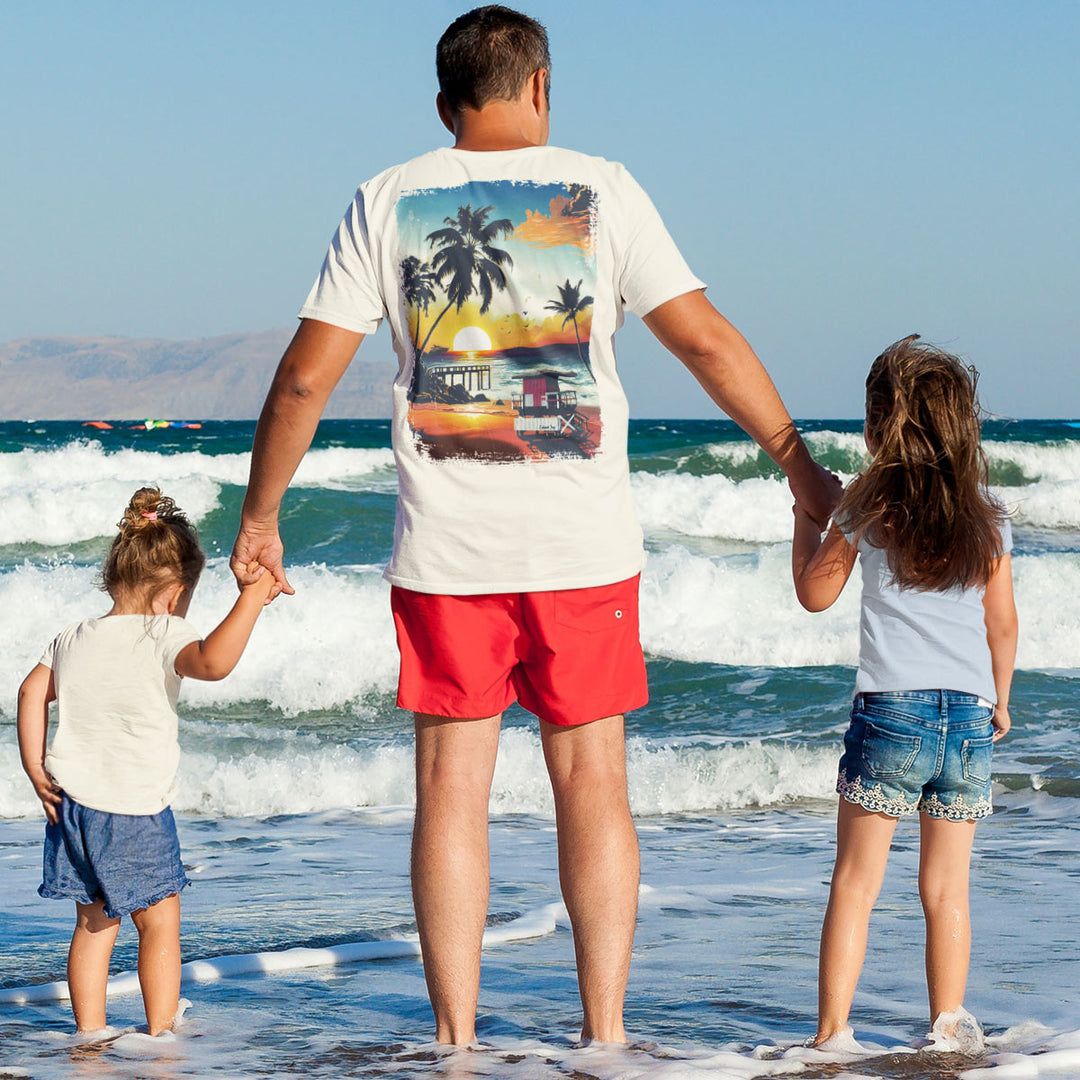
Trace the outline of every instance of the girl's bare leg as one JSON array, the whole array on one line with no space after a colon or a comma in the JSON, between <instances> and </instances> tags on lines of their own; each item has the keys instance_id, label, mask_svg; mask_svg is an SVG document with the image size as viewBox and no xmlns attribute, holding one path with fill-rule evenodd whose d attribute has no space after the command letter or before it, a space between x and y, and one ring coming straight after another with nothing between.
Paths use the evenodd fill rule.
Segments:
<instances>
[{"instance_id":1,"label":"girl's bare leg","mask_svg":"<svg viewBox=\"0 0 1080 1080\"><path fill-rule=\"evenodd\" d=\"M106 991L109 963L120 924L120 918L110 918L104 914L104 900L89 905L76 903L77 917L68 955L67 976L72 1007L78 1030L82 1032L98 1030L106 1026Z\"/></svg>"},{"instance_id":2,"label":"girl's bare leg","mask_svg":"<svg viewBox=\"0 0 1080 1080\"><path fill-rule=\"evenodd\" d=\"M976 821L952 821L921 814L919 889L926 922L926 968L931 1028L941 1013L954 1011L962 1006L970 959L971 937L968 897L970 857Z\"/></svg>"},{"instance_id":3,"label":"girl's bare leg","mask_svg":"<svg viewBox=\"0 0 1080 1080\"><path fill-rule=\"evenodd\" d=\"M138 973L149 1033L155 1035L171 1029L179 1007L179 999L181 958L179 934L180 918L180 900L178 894L174 894L143 910L133 912L131 917L139 933Z\"/></svg>"},{"instance_id":4,"label":"girl's bare leg","mask_svg":"<svg viewBox=\"0 0 1080 1080\"><path fill-rule=\"evenodd\" d=\"M874 813L840 798L837 823L837 856L830 889L830 896L822 930L819 960L819 1015L815 1046L846 1029L851 1005L865 954L870 915L882 884L892 837L897 819L881 813Z\"/></svg>"}]
</instances>

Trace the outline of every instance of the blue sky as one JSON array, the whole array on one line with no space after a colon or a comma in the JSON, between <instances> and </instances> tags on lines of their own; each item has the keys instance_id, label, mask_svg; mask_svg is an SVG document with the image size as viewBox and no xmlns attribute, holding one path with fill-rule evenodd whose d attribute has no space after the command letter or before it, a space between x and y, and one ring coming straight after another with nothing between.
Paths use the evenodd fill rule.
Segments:
<instances>
[{"instance_id":1,"label":"blue sky","mask_svg":"<svg viewBox=\"0 0 1080 1080\"><path fill-rule=\"evenodd\" d=\"M914 331L967 356L983 372L982 400L993 412L1017 416L1080 415L1078 280L1080 276L1080 100L1074 68L1080 49L1080 2L721 2L584 0L574 5L538 0L521 7L548 24L553 49L552 142L625 162L649 191L711 299L755 344L795 416L857 416L866 368L883 345ZM465 5L429 0L403 5L363 2L106 3L5 4L0 15L0 93L5 104L0 210L0 343L25 335L106 334L179 338L291 325L355 185L390 164L448 141L434 111L433 43ZM709 415L712 405L634 319L618 341L620 362L635 415ZM392 355L385 329L362 346L368 359Z\"/></svg>"}]
</instances>

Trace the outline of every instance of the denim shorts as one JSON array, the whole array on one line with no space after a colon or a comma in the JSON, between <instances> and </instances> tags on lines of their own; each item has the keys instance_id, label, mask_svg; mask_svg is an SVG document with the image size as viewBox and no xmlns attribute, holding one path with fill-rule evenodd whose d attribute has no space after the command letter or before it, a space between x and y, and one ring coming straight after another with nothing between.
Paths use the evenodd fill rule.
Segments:
<instances>
[{"instance_id":1,"label":"denim shorts","mask_svg":"<svg viewBox=\"0 0 1080 1080\"><path fill-rule=\"evenodd\" d=\"M117 918L148 907L180 891L189 883L184 872L174 818L169 807L154 815L133 815L115 814L85 807L63 794L57 825L46 825L43 865L43 882L38 891L43 898L68 899L87 905L103 899L105 916Z\"/></svg>"},{"instance_id":2,"label":"denim shorts","mask_svg":"<svg viewBox=\"0 0 1080 1080\"><path fill-rule=\"evenodd\" d=\"M856 694L839 769L837 790L844 799L872 811L898 817L920 812L935 818L963 821L982 818L992 813L990 784L993 749L992 705L975 695L948 690L920 690L916 691Z\"/></svg>"}]
</instances>

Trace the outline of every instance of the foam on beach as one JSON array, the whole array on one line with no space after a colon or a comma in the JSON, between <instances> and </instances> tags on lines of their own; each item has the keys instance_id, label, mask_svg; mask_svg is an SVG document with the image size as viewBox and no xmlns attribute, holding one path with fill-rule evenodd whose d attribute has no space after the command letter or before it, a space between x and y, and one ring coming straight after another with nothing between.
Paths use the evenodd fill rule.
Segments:
<instances>
[{"instance_id":1,"label":"foam on beach","mask_svg":"<svg viewBox=\"0 0 1080 1080\"><path fill-rule=\"evenodd\" d=\"M421 956L419 937L415 934L378 940L352 942L324 948L299 947L281 950L226 955L186 962L181 967L182 987L254 975L277 974L315 968L331 968L374 961ZM558 922L568 922L563 904L551 904L521 915L512 920L487 929L484 934L484 948L528 940L554 933ZM68 1001L70 997L66 980L0 989L0 1005L33 1005ZM129 971L110 976L107 985L107 998L139 993L140 989L137 972Z\"/></svg>"}]
</instances>

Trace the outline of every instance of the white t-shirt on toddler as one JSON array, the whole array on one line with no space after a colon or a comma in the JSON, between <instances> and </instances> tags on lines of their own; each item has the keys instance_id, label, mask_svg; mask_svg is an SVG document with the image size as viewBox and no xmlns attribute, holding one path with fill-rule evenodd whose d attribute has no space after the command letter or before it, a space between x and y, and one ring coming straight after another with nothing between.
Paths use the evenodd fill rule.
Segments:
<instances>
[{"instance_id":1,"label":"white t-shirt on toddler","mask_svg":"<svg viewBox=\"0 0 1080 1080\"><path fill-rule=\"evenodd\" d=\"M174 667L179 652L202 635L178 615L108 615L67 626L50 644L39 662L52 669L57 699L57 728L45 759L45 768L71 799L90 808L119 814L152 815L169 805L179 758L177 700L181 679Z\"/></svg>"}]
</instances>

